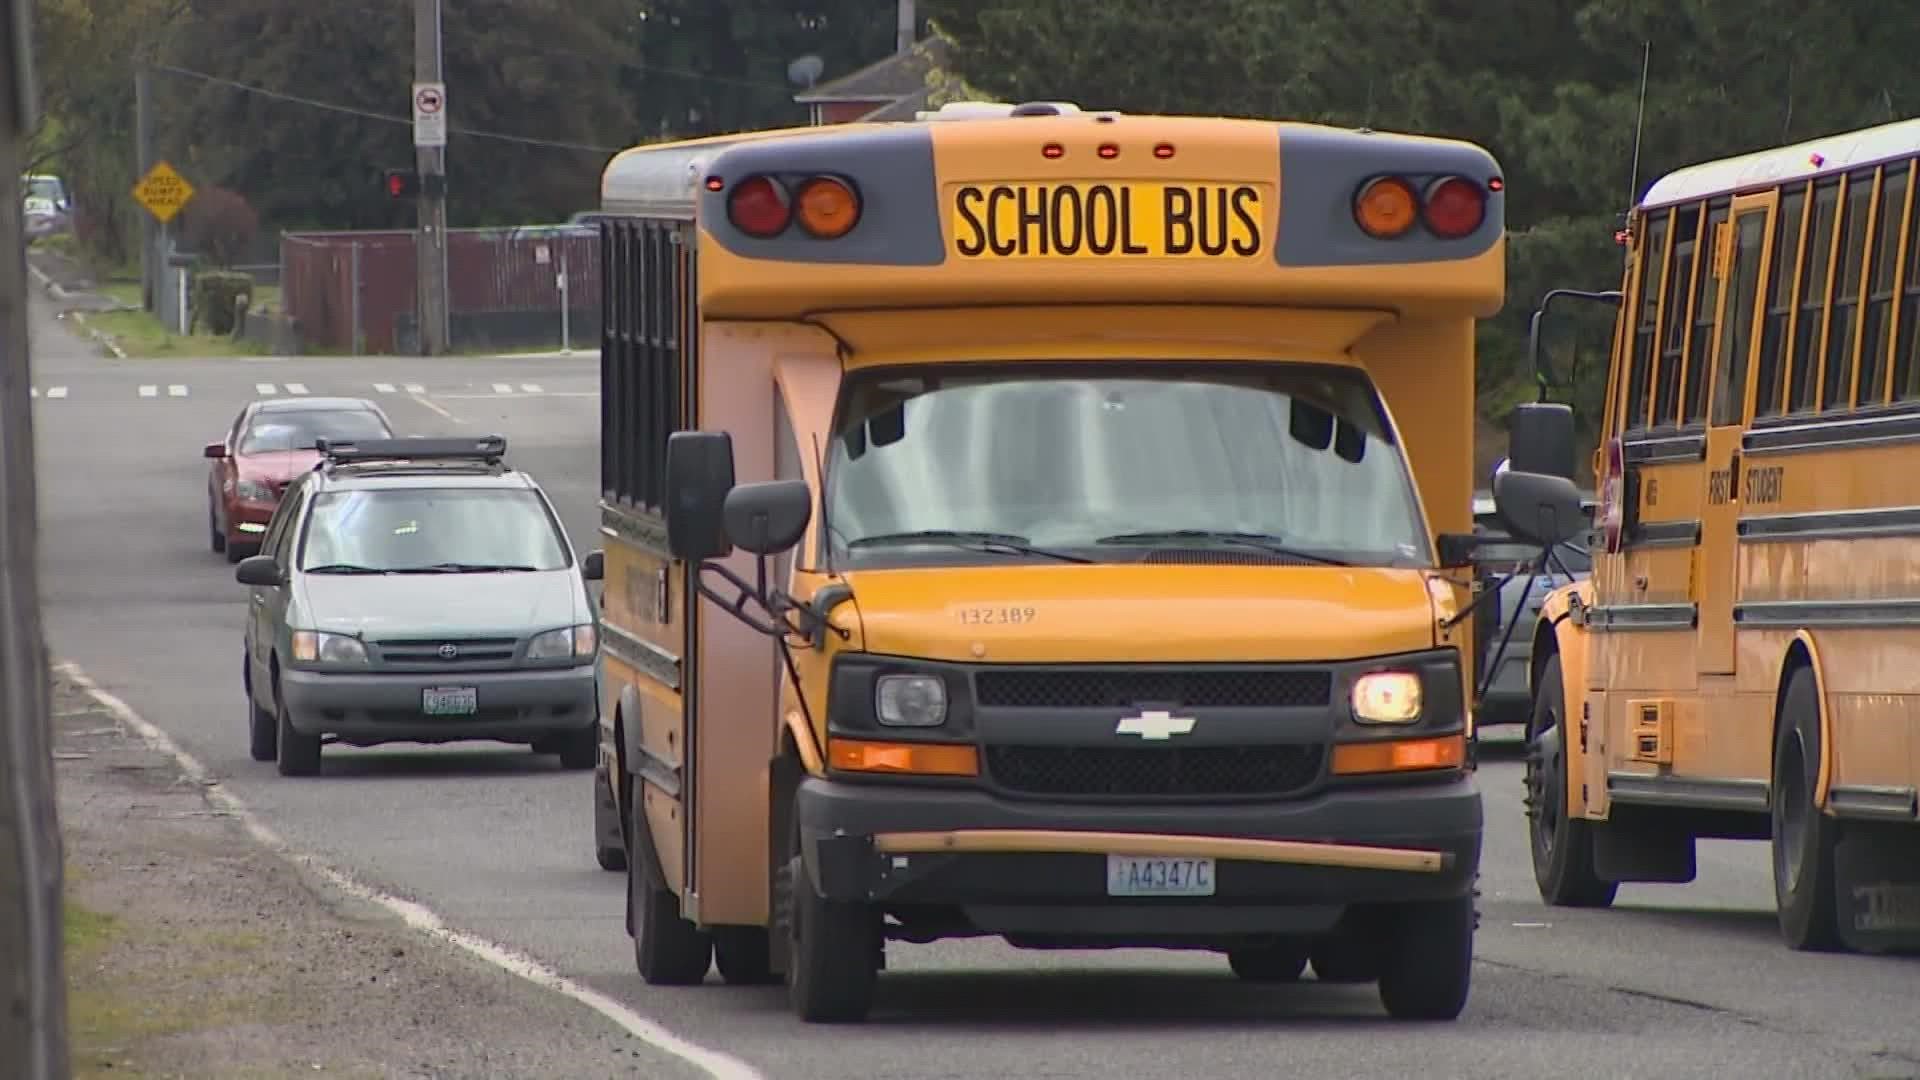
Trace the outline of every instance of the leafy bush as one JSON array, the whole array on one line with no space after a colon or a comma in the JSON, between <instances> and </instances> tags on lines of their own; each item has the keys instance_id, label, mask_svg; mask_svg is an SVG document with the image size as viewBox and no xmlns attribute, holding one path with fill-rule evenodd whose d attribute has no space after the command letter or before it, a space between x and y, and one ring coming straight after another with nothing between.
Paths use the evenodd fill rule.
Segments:
<instances>
[{"instance_id":1,"label":"leafy bush","mask_svg":"<svg viewBox=\"0 0 1920 1080\"><path fill-rule=\"evenodd\" d=\"M219 187L209 187L195 193L182 212L186 245L213 265L224 269L232 267L247 250L259 228L259 217L244 197L233 191Z\"/></svg>"},{"instance_id":2,"label":"leafy bush","mask_svg":"<svg viewBox=\"0 0 1920 1080\"><path fill-rule=\"evenodd\" d=\"M204 324L211 333L223 335L233 334L236 324L236 301L243 297L251 305L254 286L252 276L242 273L212 271L196 275L193 282L192 305L192 324L197 327Z\"/></svg>"}]
</instances>

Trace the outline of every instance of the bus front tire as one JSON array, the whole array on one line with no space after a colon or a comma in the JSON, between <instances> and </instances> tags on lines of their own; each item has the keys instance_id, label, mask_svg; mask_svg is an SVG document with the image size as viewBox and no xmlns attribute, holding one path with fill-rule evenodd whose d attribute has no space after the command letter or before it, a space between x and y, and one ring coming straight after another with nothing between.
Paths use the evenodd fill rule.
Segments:
<instances>
[{"instance_id":1,"label":"bus front tire","mask_svg":"<svg viewBox=\"0 0 1920 1080\"><path fill-rule=\"evenodd\" d=\"M771 971L769 934L766 928L749 926L716 927L713 934L715 965L724 981L730 985L763 985L779 982L780 978Z\"/></svg>"},{"instance_id":2,"label":"bus front tire","mask_svg":"<svg viewBox=\"0 0 1920 1080\"><path fill-rule=\"evenodd\" d=\"M643 860L630 850L627 859L627 887L636 969L648 985L695 985L703 982L712 960L712 939L679 914L677 898L671 891L655 885ZM635 810L628 833L636 846L646 823Z\"/></svg>"},{"instance_id":3,"label":"bus front tire","mask_svg":"<svg viewBox=\"0 0 1920 1080\"><path fill-rule=\"evenodd\" d=\"M789 942L787 981L791 1006L801 1020L812 1023L842 1023L863 1021L870 1011L875 992L882 944L879 913L868 905L829 900L818 895L811 884L799 852L794 853L781 873L785 931Z\"/></svg>"},{"instance_id":4,"label":"bus front tire","mask_svg":"<svg viewBox=\"0 0 1920 1080\"><path fill-rule=\"evenodd\" d=\"M1601 879L1594 872L1592 822L1573 818L1567 813L1567 764L1565 750L1568 732L1560 659L1557 654L1549 658L1538 681L1527 726L1526 788L1531 857L1538 891L1543 901L1554 906L1603 908L1612 905L1619 884Z\"/></svg>"},{"instance_id":5,"label":"bus front tire","mask_svg":"<svg viewBox=\"0 0 1920 1080\"><path fill-rule=\"evenodd\" d=\"M1408 905L1399 912L1394 934L1394 946L1379 977L1379 996L1389 1015L1398 1020L1451 1021L1460 1015L1469 996L1476 915L1472 895L1451 900Z\"/></svg>"},{"instance_id":6,"label":"bus front tire","mask_svg":"<svg viewBox=\"0 0 1920 1080\"><path fill-rule=\"evenodd\" d=\"M1771 846L1774 883L1780 931L1789 948L1799 951L1840 951L1837 914L1835 852L1839 839L1839 824L1814 806L1814 793L1822 751L1817 694L1812 670L1803 666L1793 673L1784 697L1774 752Z\"/></svg>"}]
</instances>

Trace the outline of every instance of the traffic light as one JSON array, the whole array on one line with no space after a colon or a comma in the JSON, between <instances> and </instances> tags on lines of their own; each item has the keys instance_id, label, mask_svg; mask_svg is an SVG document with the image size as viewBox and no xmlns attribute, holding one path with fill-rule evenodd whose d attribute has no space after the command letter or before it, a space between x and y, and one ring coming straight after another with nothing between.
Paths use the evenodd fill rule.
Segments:
<instances>
[{"instance_id":1,"label":"traffic light","mask_svg":"<svg viewBox=\"0 0 1920 1080\"><path fill-rule=\"evenodd\" d=\"M386 193L393 199L416 198L420 193L420 178L417 170L389 169L384 173Z\"/></svg>"}]
</instances>

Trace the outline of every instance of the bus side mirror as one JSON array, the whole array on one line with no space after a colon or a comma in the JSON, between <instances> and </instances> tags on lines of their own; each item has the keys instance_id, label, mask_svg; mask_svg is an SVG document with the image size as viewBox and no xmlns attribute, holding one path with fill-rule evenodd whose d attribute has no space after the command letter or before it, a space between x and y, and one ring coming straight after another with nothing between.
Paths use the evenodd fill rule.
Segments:
<instances>
[{"instance_id":1,"label":"bus side mirror","mask_svg":"<svg viewBox=\"0 0 1920 1080\"><path fill-rule=\"evenodd\" d=\"M724 432L680 431L669 434L666 457L666 513L669 551L675 559L697 563L726 556L733 550L725 528L725 510L729 493L734 489L734 463L730 436Z\"/></svg>"},{"instance_id":2,"label":"bus side mirror","mask_svg":"<svg viewBox=\"0 0 1920 1080\"><path fill-rule=\"evenodd\" d=\"M604 577L604 552L600 550L593 550L584 556L581 561L582 578L586 581L601 581Z\"/></svg>"},{"instance_id":3,"label":"bus side mirror","mask_svg":"<svg viewBox=\"0 0 1920 1080\"><path fill-rule=\"evenodd\" d=\"M1514 537L1546 547L1551 547L1572 539L1591 525L1584 509L1582 494L1569 478L1511 469L1496 476L1493 484L1496 512Z\"/></svg>"},{"instance_id":4,"label":"bus side mirror","mask_svg":"<svg viewBox=\"0 0 1920 1080\"><path fill-rule=\"evenodd\" d=\"M1508 470L1564 478L1571 481L1575 473L1574 424L1570 406L1557 403L1527 403L1518 406L1511 415Z\"/></svg>"},{"instance_id":5,"label":"bus side mirror","mask_svg":"<svg viewBox=\"0 0 1920 1080\"><path fill-rule=\"evenodd\" d=\"M799 479L742 484L734 488L726 497L723 510L726 533L731 542L754 555L765 556L787 551L800 541L810 521L813 498L807 484Z\"/></svg>"}]
</instances>

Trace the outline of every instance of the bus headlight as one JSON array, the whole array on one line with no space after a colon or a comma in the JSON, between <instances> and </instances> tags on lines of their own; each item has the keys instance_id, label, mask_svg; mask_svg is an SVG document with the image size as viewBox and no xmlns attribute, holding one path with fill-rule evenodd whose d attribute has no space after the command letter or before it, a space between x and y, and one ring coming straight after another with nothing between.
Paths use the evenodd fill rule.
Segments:
<instances>
[{"instance_id":1,"label":"bus headlight","mask_svg":"<svg viewBox=\"0 0 1920 1080\"><path fill-rule=\"evenodd\" d=\"M875 690L877 720L886 727L936 727L946 722L947 704L944 682L937 676L918 674L893 674L878 677Z\"/></svg>"},{"instance_id":2,"label":"bus headlight","mask_svg":"<svg viewBox=\"0 0 1920 1080\"><path fill-rule=\"evenodd\" d=\"M1420 720L1422 709L1422 686L1418 676L1408 672L1371 672L1354 681L1351 693L1351 708L1355 720L1364 724L1410 724Z\"/></svg>"}]
</instances>

